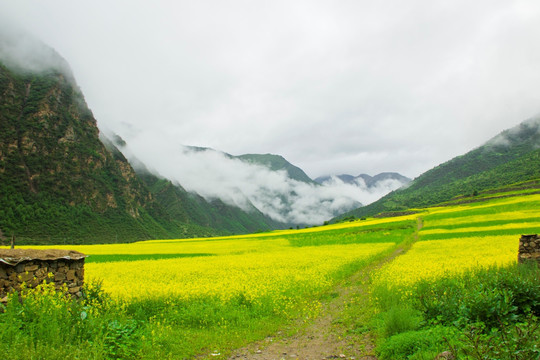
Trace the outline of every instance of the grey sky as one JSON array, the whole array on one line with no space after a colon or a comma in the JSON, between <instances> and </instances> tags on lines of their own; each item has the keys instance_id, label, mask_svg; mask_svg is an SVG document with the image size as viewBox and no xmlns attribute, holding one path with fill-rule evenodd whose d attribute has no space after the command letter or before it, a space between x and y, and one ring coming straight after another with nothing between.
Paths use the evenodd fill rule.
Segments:
<instances>
[{"instance_id":1,"label":"grey sky","mask_svg":"<svg viewBox=\"0 0 540 360\"><path fill-rule=\"evenodd\" d=\"M127 140L136 154L145 153L145 160L167 156L156 151L161 143L207 146L234 154L251 153L278 153L314 177L329 174L374 174L384 171L396 171L411 177L479 145L498 133L540 112L540 3L536 0L418 1L312 1L144 1L0 0L0 14L31 31L57 50L68 62L100 126L115 131Z\"/></svg>"}]
</instances>

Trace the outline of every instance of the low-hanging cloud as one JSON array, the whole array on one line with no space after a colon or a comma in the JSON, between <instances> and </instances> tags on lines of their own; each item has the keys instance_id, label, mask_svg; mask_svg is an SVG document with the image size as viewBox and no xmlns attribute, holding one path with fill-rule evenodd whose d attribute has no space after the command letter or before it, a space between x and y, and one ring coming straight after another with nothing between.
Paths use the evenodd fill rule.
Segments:
<instances>
[{"instance_id":1,"label":"low-hanging cloud","mask_svg":"<svg viewBox=\"0 0 540 360\"><path fill-rule=\"evenodd\" d=\"M365 180L359 177L355 178L352 183L347 183L336 176L331 176L328 180L324 181L322 185L335 191L339 190L342 194L346 194L365 205L369 204L376 201L385 195L392 191L402 187L404 183L396 179L388 179L380 180L370 187L366 184Z\"/></svg>"},{"instance_id":2,"label":"low-hanging cloud","mask_svg":"<svg viewBox=\"0 0 540 360\"><path fill-rule=\"evenodd\" d=\"M150 133L155 126L164 129L176 143L201 145L236 153L279 153L300 166L312 177L330 174L393 171L414 177L434 166L469 150L509 127L539 111L537 85L540 81L537 60L540 55L540 21L540 2L534 0L506 1L489 0L440 2L427 0L371 2L361 1L209 1L130 1L128 6L123 2L100 1L74 2L55 0L35 2L0 0L1 15L37 34L69 61L100 127L106 126L123 135L125 123Z\"/></svg>"},{"instance_id":3,"label":"low-hanging cloud","mask_svg":"<svg viewBox=\"0 0 540 360\"><path fill-rule=\"evenodd\" d=\"M69 65L56 51L42 42L34 36L21 29L3 16L0 16L0 61L13 70L36 73L41 73L52 70L60 72L67 76L73 81L73 77Z\"/></svg>"},{"instance_id":4,"label":"low-hanging cloud","mask_svg":"<svg viewBox=\"0 0 540 360\"><path fill-rule=\"evenodd\" d=\"M537 140L531 144L535 149L540 147L540 115L531 118L512 128L506 130L497 135L485 144L488 145L488 149L491 147L506 147L516 145L516 142L520 142L523 138L530 137Z\"/></svg>"},{"instance_id":5,"label":"low-hanging cloud","mask_svg":"<svg viewBox=\"0 0 540 360\"><path fill-rule=\"evenodd\" d=\"M128 144L133 143L137 146L122 149L128 158L138 158L152 171L179 184L187 190L198 194L209 200L218 198L231 205L250 211L253 206L266 215L277 221L292 224L319 224L339 214L376 200L385 194L402 184L391 180L379 183L374 187L368 188L365 183L347 184L334 177L322 185L294 180L288 176L286 171L273 171L262 165L246 162L216 150L175 145L168 142L158 141L159 137L151 144L147 142L141 147L141 138L146 140L150 137L146 134L143 138L135 136L132 140L128 140ZM136 151L144 147L146 151Z\"/></svg>"}]
</instances>

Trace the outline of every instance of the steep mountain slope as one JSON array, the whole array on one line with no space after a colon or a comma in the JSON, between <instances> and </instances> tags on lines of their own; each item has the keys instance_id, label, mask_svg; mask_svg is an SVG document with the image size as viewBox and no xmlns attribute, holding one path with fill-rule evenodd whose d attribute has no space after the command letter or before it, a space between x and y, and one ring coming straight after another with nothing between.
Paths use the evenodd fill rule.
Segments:
<instances>
[{"instance_id":1,"label":"steep mountain slope","mask_svg":"<svg viewBox=\"0 0 540 360\"><path fill-rule=\"evenodd\" d=\"M200 195L188 192L179 184L155 174L148 170L146 166L136 158L132 157L131 162L138 176L148 188L156 200L170 217L181 222L180 228L184 229L184 237L194 233L201 235L215 234L216 230L228 234L235 234L283 228L287 225L274 221L252 206L245 210L229 205L218 199L206 200ZM111 141L104 139L104 143L112 152L119 151L128 144L116 134ZM194 151L208 151L204 148L189 147Z\"/></svg>"},{"instance_id":2,"label":"steep mountain slope","mask_svg":"<svg viewBox=\"0 0 540 360\"><path fill-rule=\"evenodd\" d=\"M108 150L100 140L96 122L65 61L51 49L38 43L31 46L46 54L46 61L40 61L39 54L31 53L16 54L16 43L0 35L0 234L7 236L15 235L18 243L76 243L130 241L154 238L168 238L184 236L201 236L248 232L269 229L276 224L259 213L251 214L216 201L210 204L200 197L190 196L181 187L169 185L173 197L165 191L167 183L160 187L146 177L142 180L122 154L109 142ZM149 191L150 184L155 193ZM176 205L169 204L174 200Z\"/></svg>"},{"instance_id":3,"label":"steep mountain slope","mask_svg":"<svg viewBox=\"0 0 540 360\"><path fill-rule=\"evenodd\" d=\"M524 181L540 178L540 116L525 121L513 128L504 131L483 145L461 156L457 157L426 172L413 181L407 188L394 191L376 202L365 207L354 210L339 217L372 215L380 212L402 210L414 207L421 207L435 204L449 200L456 196L467 194L472 194L478 191Z\"/></svg>"},{"instance_id":4,"label":"steep mountain slope","mask_svg":"<svg viewBox=\"0 0 540 360\"><path fill-rule=\"evenodd\" d=\"M301 225L321 224L328 219L343 212L360 206L363 200L361 192L353 186L345 186L338 184L323 186L314 182L299 168L291 164L281 156L268 154L250 154L235 156L209 148L188 146L179 146L178 149L170 149L167 162L159 163L156 172L164 174L175 183L180 183L185 189L203 196L206 200L221 199L224 203L239 207L251 214L254 207L265 215L282 224ZM140 154L143 158L146 154ZM182 173L177 169L183 169Z\"/></svg>"},{"instance_id":5,"label":"steep mountain slope","mask_svg":"<svg viewBox=\"0 0 540 360\"><path fill-rule=\"evenodd\" d=\"M280 155L268 154L245 154L235 157L241 160L249 163L256 164L264 166L273 171L286 171L288 177L294 180L311 184L316 184L302 169L293 165Z\"/></svg>"},{"instance_id":6,"label":"steep mountain slope","mask_svg":"<svg viewBox=\"0 0 540 360\"><path fill-rule=\"evenodd\" d=\"M289 178L298 181L315 185L317 184L300 168L292 164L283 157L279 155L269 154L245 154L236 156L225 152L206 147L189 146L185 146L185 148L192 152L198 153L205 152L212 153L212 152L221 154L229 159L233 159L239 160L247 164L259 165L264 167L271 171L285 171Z\"/></svg>"},{"instance_id":7,"label":"steep mountain slope","mask_svg":"<svg viewBox=\"0 0 540 360\"><path fill-rule=\"evenodd\" d=\"M71 241L81 237L93 240L121 236L131 240L146 238L150 236L168 236L168 232L153 218L162 215L153 205L152 196L139 180L125 159L112 156L99 140L96 122L86 105L83 96L72 80L69 74L53 69L42 72L15 72L0 64L0 226L5 234L15 233L21 238L67 239Z\"/></svg>"}]
</instances>

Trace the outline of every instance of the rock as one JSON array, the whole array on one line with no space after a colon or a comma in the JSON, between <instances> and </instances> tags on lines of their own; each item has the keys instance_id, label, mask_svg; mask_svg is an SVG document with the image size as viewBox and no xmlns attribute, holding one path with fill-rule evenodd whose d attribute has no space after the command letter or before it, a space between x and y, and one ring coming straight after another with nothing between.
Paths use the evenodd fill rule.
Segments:
<instances>
[{"instance_id":1,"label":"rock","mask_svg":"<svg viewBox=\"0 0 540 360\"><path fill-rule=\"evenodd\" d=\"M46 267L40 267L35 273L35 275L38 279L43 280L46 278L47 278L48 272Z\"/></svg>"},{"instance_id":2,"label":"rock","mask_svg":"<svg viewBox=\"0 0 540 360\"><path fill-rule=\"evenodd\" d=\"M34 273L30 272L24 272L19 275L20 280L23 282L29 282L33 280L34 278Z\"/></svg>"},{"instance_id":3,"label":"rock","mask_svg":"<svg viewBox=\"0 0 540 360\"><path fill-rule=\"evenodd\" d=\"M455 356L449 351L444 351L436 356L434 360L454 360L455 358Z\"/></svg>"},{"instance_id":4,"label":"rock","mask_svg":"<svg viewBox=\"0 0 540 360\"><path fill-rule=\"evenodd\" d=\"M76 280L76 277L75 270L68 270L66 274L66 277L68 281L72 281Z\"/></svg>"},{"instance_id":5,"label":"rock","mask_svg":"<svg viewBox=\"0 0 540 360\"><path fill-rule=\"evenodd\" d=\"M3 267L0 266L0 279L8 279L8 275L6 271Z\"/></svg>"},{"instance_id":6,"label":"rock","mask_svg":"<svg viewBox=\"0 0 540 360\"><path fill-rule=\"evenodd\" d=\"M17 273L21 273L25 271L24 268L25 268L25 264L23 263L19 263L19 264L15 266L15 270Z\"/></svg>"},{"instance_id":7,"label":"rock","mask_svg":"<svg viewBox=\"0 0 540 360\"><path fill-rule=\"evenodd\" d=\"M54 277L55 282L64 282L62 281L66 280L66 276L65 273L59 272L57 272Z\"/></svg>"},{"instance_id":8,"label":"rock","mask_svg":"<svg viewBox=\"0 0 540 360\"><path fill-rule=\"evenodd\" d=\"M33 265L26 265L24 269L25 271L29 272L33 272L39 269L39 265L35 264Z\"/></svg>"}]
</instances>

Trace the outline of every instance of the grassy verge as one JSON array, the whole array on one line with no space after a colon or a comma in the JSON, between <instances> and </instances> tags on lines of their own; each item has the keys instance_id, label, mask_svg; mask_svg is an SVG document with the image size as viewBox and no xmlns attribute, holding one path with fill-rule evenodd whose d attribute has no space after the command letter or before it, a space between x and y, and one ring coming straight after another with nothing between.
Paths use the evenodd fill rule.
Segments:
<instances>
[{"instance_id":1,"label":"grassy verge","mask_svg":"<svg viewBox=\"0 0 540 360\"><path fill-rule=\"evenodd\" d=\"M518 239L522 233L537 232L538 195L528 195L471 204L429 209L422 215L425 225L419 232L419 241L413 244L410 251L384 267L373 276L370 328L378 335L377 350L380 359L433 359L442 353L461 359L540 359L540 272L540 268L534 264L517 264Z\"/></svg>"},{"instance_id":2,"label":"grassy verge","mask_svg":"<svg viewBox=\"0 0 540 360\"><path fill-rule=\"evenodd\" d=\"M531 266L514 264L506 267L494 267L467 271L461 275L444 277L434 281L420 281L409 292L407 296L396 298L394 288L379 286L374 289L378 314L373 320L379 336L378 352L381 359L434 359L437 355L447 351L461 359L538 359L540 355L540 323L538 319L540 315L540 268L535 265Z\"/></svg>"}]
</instances>

